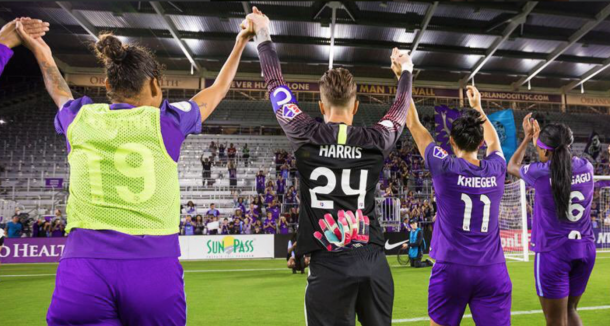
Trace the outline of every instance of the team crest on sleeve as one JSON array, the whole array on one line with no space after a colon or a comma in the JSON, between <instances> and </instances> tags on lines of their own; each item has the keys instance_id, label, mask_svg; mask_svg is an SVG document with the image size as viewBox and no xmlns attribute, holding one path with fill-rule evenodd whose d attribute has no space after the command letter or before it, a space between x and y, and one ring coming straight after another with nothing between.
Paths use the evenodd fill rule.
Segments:
<instances>
[{"instance_id":1,"label":"team crest on sleeve","mask_svg":"<svg viewBox=\"0 0 610 326\"><path fill-rule=\"evenodd\" d=\"M530 167L530 164L526 165L523 166L523 170L524 174L527 174Z\"/></svg>"},{"instance_id":2,"label":"team crest on sleeve","mask_svg":"<svg viewBox=\"0 0 610 326\"><path fill-rule=\"evenodd\" d=\"M192 104L186 101L181 101L183 102L171 103L171 105L180 110L184 112L190 112L192 108Z\"/></svg>"},{"instance_id":3,"label":"team crest on sleeve","mask_svg":"<svg viewBox=\"0 0 610 326\"><path fill-rule=\"evenodd\" d=\"M448 152L446 151L442 148L438 146L435 146L433 150L433 156L440 159L444 159L448 156Z\"/></svg>"},{"instance_id":4,"label":"team crest on sleeve","mask_svg":"<svg viewBox=\"0 0 610 326\"><path fill-rule=\"evenodd\" d=\"M302 113L303 112L299 109L297 105L293 104L287 104L283 106L282 111L282 117L286 119L290 120L294 118L298 115Z\"/></svg>"}]
</instances>

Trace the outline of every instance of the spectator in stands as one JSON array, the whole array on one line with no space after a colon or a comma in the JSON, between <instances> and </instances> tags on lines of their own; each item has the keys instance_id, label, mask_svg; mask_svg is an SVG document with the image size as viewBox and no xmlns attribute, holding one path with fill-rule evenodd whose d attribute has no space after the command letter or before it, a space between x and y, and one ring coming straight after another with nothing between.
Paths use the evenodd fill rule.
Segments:
<instances>
[{"instance_id":1,"label":"spectator in stands","mask_svg":"<svg viewBox=\"0 0 610 326\"><path fill-rule=\"evenodd\" d=\"M191 215L196 214L196 209L195 204L191 201L189 201L186 206L185 209L185 213Z\"/></svg>"},{"instance_id":2,"label":"spectator in stands","mask_svg":"<svg viewBox=\"0 0 610 326\"><path fill-rule=\"evenodd\" d=\"M221 164L225 164L224 163L226 159L225 152L226 148L224 144L221 143L218 148L218 154L219 160Z\"/></svg>"},{"instance_id":3,"label":"spectator in stands","mask_svg":"<svg viewBox=\"0 0 610 326\"><path fill-rule=\"evenodd\" d=\"M610 213L609 215L606 215L605 219L604 217L603 225L606 227L610 226Z\"/></svg>"},{"instance_id":4,"label":"spectator in stands","mask_svg":"<svg viewBox=\"0 0 610 326\"><path fill-rule=\"evenodd\" d=\"M237 149L235 148L233 143L230 143L229 148L227 150L227 155L229 160L235 160L236 156Z\"/></svg>"},{"instance_id":5,"label":"spectator in stands","mask_svg":"<svg viewBox=\"0 0 610 326\"><path fill-rule=\"evenodd\" d=\"M21 223L19 221L19 216L15 214L12 218L12 220L7 223L5 228L6 236L9 238L20 238L21 236L22 231L23 227Z\"/></svg>"},{"instance_id":6,"label":"spectator in stands","mask_svg":"<svg viewBox=\"0 0 610 326\"><path fill-rule=\"evenodd\" d=\"M263 200L260 198L262 197L258 195L254 197L251 202L254 206L255 209L257 213L257 218L262 218L262 209L264 205Z\"/></svg>"},{"instance_id":7,"label":"spectator in stands","mask_svg":"<svg viewBox=\"0 0 610 326\"><path fill-rule=\"evenodd\" d=\"M595 220L599 220L599 211L597 207L597 202L593 201L591 204L590 214L592 221Z\"/></svg>"},{"instance_id":8,"label":"spectator in stands","mask_svg":"<svg viewBox=\"0 0 610 326\"><path fill-rule=\"evenodd\" d=\"M248 144L246 143L242 149L242 158L246 167L248 167L249 163L250 153L250 149L248 148Z\"/></svg>"},{"instance_id":9,"label":"spectator in stands","mask_svg":"<svg viewBox=\"0 0 610 326\"><path fill-rule=\"evenodd\" d=\"M263 172L263 170L261 170L257 173L256 178L256 190L258 194L264 194L265 190L265 181L266 177Z\"/></svg>"},{"instance_id":10,"label":"spectator in stands","mask_svg":"<svg viewBox=\"0 0 610 326\"><path fill-rule=\"evenodd\" d=\"M273 199L271 203L269 205L267 209L267 212L271 212L274 219L275 220L277 221L278 220L281 213L281 207L280 207L278 202L277 199Z\"/></svg>"},{"instance_id":11,"label":"spectator in stands","mask_svg":"<svg viewBox=\"0 0 610 326\"><path fill-rule=\"evenodd\" d=\"M265 193L264 201L265 207L269 207L269 206L275 199L275 194L272 187L267 187Z\"/></svg>"},{"instance_id":12,"label":"spectator in stands","mask_svg":"<svg viewBox=\"0 0 610 326\"><path fill-rule=\"evenodd\" d=\"M60 219L55 219L52 223L50 236L53 237L64 237L65 235L65 226L62 220Z\"/></svg>"},{"instance_id":13,"label":"spectator in stands","mask_svg":"<svg viewBox=\"0 0 610 326\"><path fill-rule=\"evenodd\" d=\"M264 229L266 234L275 234L276 232L276 221L273 217L273 215L271 211L267 211L267 216L265 220L264 221L264 225L263 223Z\"/></svg>"},{"instance_id":14,"label":"spectator in stands","mask_svg":"<svg viewBox=\"0 0 610 326\"><path fill-rule=\"evenodd\" d=\"M289 212L288 219L287 219L290 224L298 224L299 214L299 210L298 206L291 206Z\"/></svg>"},{"instance_id":15,"label":"spectator in stands","mask_svg":"<svg viewBox=\"0 0 610 326\"><path fill-rule=\"evenodd\" d=\"M236 187L237 185L237 172L236 163L232 160L230 160L227 166L229 176L230 184L231 187Z\"/></svg>"},{"instance_id":16,"label":"spectator in stands","mask_svg":"<svg viewBox=\"0 0 610 326\"><path fill-rule=\"evenodd\" d=\"M289 226L285 216L281 216L279 220L278 227L279 225L279 233L282 234L288 234L289 232Z\"/></svg>"},{"instance_id":17,"label":"spectator in stands","mask_svg":"<svg viewBox=\"0 0 610 326\"><path fill-rule=\"evenodd\" d=\"M218 234L218 227L211 228L213 227L209 226L213 223L214 224L218 223L219 221L218 217L211 215L205 215L208 217L206 218L209 222L206 223L207 234L211 235L215 235Z\"/></svg>"},{"instance_id":18,"label":"spectator in stands","mask_svg":"<svg viewBox=\"0 0 610 326\"><path fill-rule=\"evenodd\" d=\"M229 234L239 234L241 233L240 226L240 220L238 219L239 220L234 220L229 223Z\"/></svg>"},{"instance_id":19,"label":"spectator in stands","mask_svg":"<svg viewBox=\"0 0 610 326\"><path fill-rule=\"evenodd\" d=\"M238 208L239 209L235 209L234 214L232 217L233 220L238 219L242 219L244 215L243 214L242 210Z\"/></svg>"},{"instance_id":20,"label":"spectator in stands","mask_svg":"<svg viewBox=\"0 0 610 326\"><path fill-rule=\"evenodd\" d=\"M216 160L218 148L214 141L211 141L210 145L209 146L209 150L211 153L211 160L213 164Z\"/></svg>"},{"instance_id":21,"label":"spectator in stands","mask_svg":"<svg viewBox=\"0 0 610 326\"><path fill-rule=\"evenodd\" d=\"M48 228L47 226L48 222L42 217L40 217L33 223L32 228L32 237L47 237L46 229Z\"/></svg>"},{"instance_id":22,"label":"spectator in stands","mask_svg":"<svg viewBox=\"0 0 610 326\"><path fill-rule=\"evenodd\" d=\"M209 159L208 157L204 158L204 157L203 153L201 157L202 171L202 177L203 181L202 182L203 186L209 185L209 186L213 185L213 180L211 180L211 171L212 163Z\"/></svg>"},{"instance_id":23,"label":"spectator in stands","mask_svg":"<svg viewBox=\"0 0 610 326\"><path fill-rule=\"evenodd\" d=\"M290 167L288 163L286 162L281 166L280 170L280 174L279 175L284 179L288 179L289 177L290 171Z\"/></svg>"},{"instance_id":24,"label":"spectator in stands","mask_svg":"<svg viewBox=\"0 0 610 326\"><path fill-rule=\"evenodd\" d=\"M244 220L243 219L243 224L242 233L245 234L251 234L252 232L252 228L254 223L253 220L249 214L246 214Z\"/></svg>"},{"instance_id":25,"label":"spectator in stands","mask_svg":"<svg viewBox=\"0 0 610 326\"><path fill-rule=\"evenodd\" d=\"M251 204L250 202L249 208L245 213L245 215L249 216L250 218L254 220L258 220L260 216L260 214L256 208L256 205L252 202Z\"/></svg>"},{"instance_id":26,"label":"spectator in stands","mask_svg":"<svg viewBox=\"0 0 610 326\"><path fill-rule=\"evenodd\" d=\"M230 232L230 227L228 218L224 218L222 223L221 230L221 234L224 235L229 234Z\"/></svg>"},{"instance_id":27,"label":"spectator in stands","mask_svg":"<svg viewBox=\"0 0 610 326\"><path fill-rule=\"evenodd\" d=\"M263 226L261 222L261 220L257 220L254 225L254 229L252 233L255 234L262 234L264 233Z\"/></svg>"},{"instance_id":28,"label":"spectator in stands","mask_svg":"<svg viewBox=\"0 0 610 326\"><path fill-rule=\"evenodd\" d=\"M183 222L181 224L181 234L184 235L194 235L194 224L193 224L191 215L187 215Z\"/></svg>"},{"instance_id":29,"label":"spectator in stands","mask_svg":"<svg viewBox=\"0 0 610 326\"><path fill-rule=\"evenodd\" d=\"M65 222L65 219L61 210L60 209L56 209L54 213L55 214L53 220L60 220L64 222Z\"/></svg>"},{"instance_id":30,"label":"spectator in stands","mask_svg":"<svg viewBox=\"0 0 610 326\"><path fill-rule=\"evenodd\" d=\"M591 222L591 227L595 229L599 228L600 226L600 224L598 222L598 218L592 215L590 216Z\"/></svg>"},{"instance_id":31,"label":"spectator in stands","mask_svg":"<svg viewBox=\"0 0 610 326\"><path fill-rule=\"evenodd\" d=\"M206 213L206 215L210 215L216 217L218 217L220 213L219 212L215 207L215 205L213 202L211 205L210 203L210 208Z\"/></svg>"},{"instance_id":32,"label":"spectator in stands","mask_svg":"<svg viewBox=\"0 0 610 326\"><path fill-rule=\"evenodd\" d=\"M286 181L283 177L281 173L276 181L277 196L280 203L283 203L284 196L286 185Z\"/></svg>"},{"instance_id":33,"label":"spectator in stands","mask_svg":"<svg viewBox=\"0 0 610 326\"><path fill-rule=\"evenodd\" d=\"M234 198L233 200L234 208L237 208L241 210L243 214L244 216L246 212L246 207L247 203L245 202L243 197L238 197L236 192L235 194L234 192Z\"/></svg>"},{"instance_id":34,"label":"spectator in stands","mask_svg":"<svg viewBox=\"0 0 610 326\"><path fill-rule=\"evenodd\" d=\"M195 235L202 235L204 230L205 226L202 215L197 215L195 219L194 226L195 227L194 232Z\"/></svg>"}]
</instances>

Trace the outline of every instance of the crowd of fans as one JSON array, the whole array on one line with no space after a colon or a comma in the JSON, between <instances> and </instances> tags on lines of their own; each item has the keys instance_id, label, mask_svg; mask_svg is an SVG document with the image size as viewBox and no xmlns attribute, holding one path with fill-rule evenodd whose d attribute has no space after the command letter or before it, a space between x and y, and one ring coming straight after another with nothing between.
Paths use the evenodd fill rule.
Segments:
<instances>
[{"instance_id":1,"label":"crowd of fans","mask_svg":"<svg viewBox=\"0 0 610 326\"><path fill-rule=\"evenodd\" d=\"M4 229L5 233L8 238L33 237L39 238L54 237L65 237L65 230L66 220L61 210L57 209L56 208L54 216L41 216L37 219L32 219L29 214L22 212L17 208L14 214L9 221L0 227Z\"/></svg>"},{"instance_id":2,"label":"crowd of fans","mask_svg":"<svg viewBox=\"0 0 610 326\"><path fill-rule=\"evenodd\" d=\"M274 154L275 171L259 170L255 177L255 195L240 196L240 191L237 187L237 168L240 163L247 168L250 164L250 150L246 144L239 150L232 144L223 144L212 141L208 148L210 155L201 155L203 186L212 187L215 180L212 176L212 167L226 167L233 194L232 214L221 214L214 204L198 210L196 206L191 200L181 207L180 234L185 235L247 234L286 234L296 232L299 212L298 179L295 156L284 150L276 150ZM380 221L387 232L408 232L410 221L416 221L424 229L431 228L436 212L436 202L429 172L425 167L424 161L410 138L405 138L398 143L395 151L391 152L384 162L376 195L380 200ZM65 218L60 210L56 210L54 216L43 216L37 219L31 219L27 214L17 211L11 220L0 227L4 229L8 237L58 237L65 236ZM594 228L610 227L610 207L599 208L600 196L606 196L610 202L610 192L601 192L597 187L591 211L592 224ZM610 159L605 151L595 165L597 175L610 175ZM503 228L515 228L520 221L505 218ZM503 212L507 216L519 216L519 207L515 206L511 211ZM526 154L525 163L535 157L535 152L531 148ZM528 205L528 228L531 228L532 206ZM507 178L507 183L512 182L511 178Z\"/></svg>"}]
</instances>

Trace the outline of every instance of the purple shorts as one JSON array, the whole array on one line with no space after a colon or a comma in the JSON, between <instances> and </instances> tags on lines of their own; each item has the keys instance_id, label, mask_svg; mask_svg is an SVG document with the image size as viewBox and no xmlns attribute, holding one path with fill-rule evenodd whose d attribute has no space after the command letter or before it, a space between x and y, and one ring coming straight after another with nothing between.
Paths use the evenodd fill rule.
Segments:
<instances>
[{"instance_id":1,"label":"purple shorts","mask_svg":"<svg viewBox=\"0 0 610 326\"><path fill-rule=\"evenodd\" d=\"M186 325L186 305L182 267L177 258L165 258L130 260L78 258L61 259L57 272L55 289L47 316L47 325Z\"/></svg>"},{"instance_id":2,"label":"purple shorts","mask_svg":"<svg viewBox=\"0 0 610 326\"><path fill-rule=\"evenodd\" d=\"M537 295L549 299L559 299L567 297L576 297L581 296L584 292L595 263L596 255L595 243L589 241L575 240L568 240L565 244L552 251L540 253L536 253L534 269Z\"/></svg>"},{"instance_id":3,"label":"purple shorts","mask_svg":"<svg viewBox=\"0 0 610 326\"><path fill-rule=\"evenodd\" d=\"M510 318L512 285L505 263L482 266L471 266L447 263L436 263L432 270L429 287L428 309L430 318L438 324L445 326L459 325L468 304L476 325L492 325L499 326L510 325Z\"/></svg>"}]
</instances>

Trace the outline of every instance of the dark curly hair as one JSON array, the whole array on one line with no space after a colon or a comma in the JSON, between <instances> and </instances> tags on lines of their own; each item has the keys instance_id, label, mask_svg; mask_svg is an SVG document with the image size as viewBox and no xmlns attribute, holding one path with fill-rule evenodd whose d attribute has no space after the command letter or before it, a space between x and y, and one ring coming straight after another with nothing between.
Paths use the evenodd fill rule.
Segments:
<instances>
[{"instance_id":1,"label":"dark curly hair","mask_svg":"<svg viewBox=\"0 0 610 326\"><path fill-rule=\"evenodd\" d=\"M157 78L158 82L162 77L163 66L158 63L153 54L146 48L136 45L131 45L123 44L117 37L110 33L101 33L95 47L97 58L104 64L109 86L107 97L112 101L119 101L123 99L133 97L139 94L144 84L148 79Z\"/></svg>"}]
</instances>

